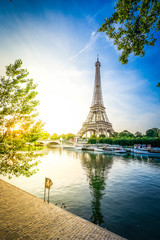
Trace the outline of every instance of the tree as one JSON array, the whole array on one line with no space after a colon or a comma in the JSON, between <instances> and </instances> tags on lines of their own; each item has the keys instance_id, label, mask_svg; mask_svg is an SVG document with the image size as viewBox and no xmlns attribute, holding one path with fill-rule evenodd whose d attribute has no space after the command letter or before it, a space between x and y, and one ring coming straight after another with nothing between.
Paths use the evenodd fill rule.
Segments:
<instances>
[{"instance_id":1,"label":"tree","mask_svg":"<svg viewBox=\"0 0 160 240\"><path fill-rule=\"evenodd\" d=\"M74 134L70 133L66 134L63 134L59 135L58 139L59 138L66 139L67 140L72 139L76 136Z\"/></svg>"},{"instance_id":2,"label":"tree","mask_svg":"<svg viewBox=\"0 0 160 240\"><path fill-rule=\"evenodd\" d=\"M129 138L130 136L130 138L134 137L134 134L131 133L127 130L125 130L119 133L119 135L120 138Z\"/></svg>"},{"instance_id":3,"label":"tree","mask_svg":"<svg viewBox=\"0 0 160 240\"><path fill-rule=\"evenodd\" d=\"M97 137L94 133L93 136L92 134L90 138L95 139L97 139Z\"/></svg>"},{"instance_id":4,"label":"tree","mask_svg":"<svg viewBox=\"0 0 160 240\"><path fill-rule=\"evenodd\" d=\"M52 134L50 138L53 140L59 139L59 138L58 134L54 133L53 136Z\"/></svg>"},{"instance_id":5,"label":"tree","mask_svg":"<svg viewBox=\"0 0 160 240\"><path fill-rule=\"evenodd\" d=\"M105 138L106 137L105 134L100 134L99 138Z\"/></svg>"},{"instance_id":6,"label":"tree","mask_svg":"<svg viewBox=\"0 0 160 240\"><path fill-rule=\"evenodd\" d=\"M44 140L49 138L50 137L50 133L49 133L45 131L41 134L41 140Z\"/></svg>"},{"instance_id":7,"label":"tree","mask_svg":"<svg viewBox=\"0 0 160 240\"><path fill-rule=\"evenodd\" d=\"M97 139L98 139L96 135L95 134L91 135L91 136L88 141L88 143L92 144L96 144L97 143Z\"/></svg>"},{"instance_id":8,"label":"tree","mask_svg":"<svg viewBox=\"0 0 160 240\"><path fill-rule=\"evenodd\" d=\"M153 129L148 129L146 132L146 136L149 137L158 137L158 133L159 129L157 128L151 128Z\"/></svg>"},{"instance_id":9,"label":"tree","mask_svg":"<svg viewBox=\"0 0 160 240\"><path fill-rule=\"evenodd\" d=\"M18 176L22 174L22 175L29 176L36 172L35 166L37 166L39 162L35 159L45 153L41 152L37 152L38 147L36 147L34 143L40 138L43 131L43 124L40 120L36 122L35 118L38 114L36 108L39 102L35 98L37 94L35 90L37 86L33 83L33 79L27 79L28 74L27 70L21 68L22 62L20 59L15 61L15 63L10 65L6 67L6 77L0 77L0 141L0 174L9 175L9 176L14 175Z\"/></svg>"},{"instance_id":10,"label":"tree","mask_svg":"<svg viewBox=\"0 0 160 240\"><path fill-rule=\"evenodd\" d=\"M59 138L66 139L66 134L61 134L60 136L59 134Z\"/></svg>"},{"instance_id":11,"label":"tree","mask_svg":"<svg viewBox=\"0 0 160 240\"><path fill-rule=\"evenodd\" d=\"M135 137L137 137L141 138L143 136L141 132L137 131L135 134Z\"/></svg>"},{"instance_id":12,"label":"tree","mask_svg":"<svg viewBox=\"0 0 160 240\"><path fill-rule=\"evenodd\" d=\"M113 134L112 132L110 136L114 138L118 138L119 134L118 132L113 132Z\"/></svg>"},{"instance_id":13,"label":"tree","mask_svg":"<svg viewBox=\"0 0 160 240\"><path fill-rule=\"evenodd\" d=\"M66 134L66 138L67 140L72 139L76 136L75 135L71 133L67 133L69 134Z\"/></svg>"},{"instance_id":14,"label":"tree","mask_svg":"<svg viewBox=\"0 0 160 240\"><path fill-rule=\"evenodd\" d=\"M121 55L119 59L122 63L122 64L126 64L128 61L128 57L132 52L136 56L141 56L142 58L145 54L144 50L145 46L154 46L156 39L156 32L160 30L160 4L159 0L118 0L115 7L115 11L111 17L105 19L105 23L97 30L100 32L105 32L107 36L113 40L115 45L117 45L118 50L122 51ZM160 83L157 85L160 86Z\"/></svg>"}]
</instances>

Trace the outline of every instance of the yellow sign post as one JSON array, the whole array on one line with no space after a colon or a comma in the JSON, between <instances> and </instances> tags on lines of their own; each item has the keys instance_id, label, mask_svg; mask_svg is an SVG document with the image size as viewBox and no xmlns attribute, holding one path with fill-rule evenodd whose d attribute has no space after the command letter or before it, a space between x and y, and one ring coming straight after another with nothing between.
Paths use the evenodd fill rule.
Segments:
<instances>
[{"instance_id":1,"label":"yellow sign post","mask_svg":"<svg viewBox=\"0 0 160 240\"><path fill-rule=\"evenodd\" d=\"M50 188L53 184L52 180L50 178L46 178L45 176L45 183L44 196L44 200L45 202L46 188L48 189L48 202L49 204L49 200Z\"/></svg>"}]
</instances>

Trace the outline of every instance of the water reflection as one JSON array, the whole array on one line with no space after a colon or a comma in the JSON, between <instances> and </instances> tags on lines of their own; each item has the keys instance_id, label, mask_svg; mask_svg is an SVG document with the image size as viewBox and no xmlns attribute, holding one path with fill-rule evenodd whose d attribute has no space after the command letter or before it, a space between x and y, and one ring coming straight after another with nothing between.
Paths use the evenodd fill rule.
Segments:
<instances>
[{"instance_id":1,"label":"water reflection","mask_svg":"<svg viewBox=\"0 0 160 240\"><path fill-rule=\"evenodd\" d=\"M133 161L133 159L135 163L135 161L140 162L145 164L149 164L153 166L151 167L157 166L155 167L160 167L160 158L151 156L136 154L138 155L132 154L126 154L128 155L124 155L122 159L124 162L125 160L127 164L128 161L128 163Z\"/></svg>"},{"instance_id":2,"label":"water reflection","mask_svg":"<svg viewBox=\"0 0 160 240\"><path fill-rule=\"evenodd\" d=\"M104 217L101 210L101 201L104 194L105 194L106 182L109 170L111 169L113 162L113 157L111 156L106 156L103 154L97 154L93 153L83 152L80 156L82 165L86 172L87 177L89 182L90 189L92 197L91 203L92 205L92 215L89 219L94 223L100 225L105 222L104 221Z\"/></svg>"}]
</instances>

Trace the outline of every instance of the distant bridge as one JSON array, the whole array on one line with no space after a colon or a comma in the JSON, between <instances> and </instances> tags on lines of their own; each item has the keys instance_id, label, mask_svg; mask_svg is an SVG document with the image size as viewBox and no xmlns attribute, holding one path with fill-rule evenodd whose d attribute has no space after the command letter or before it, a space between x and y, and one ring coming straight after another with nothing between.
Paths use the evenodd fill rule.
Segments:
<instances>
[{"instance_id":1,"label":"distant bridge","mask_svg":"<svg viewBox=\"0 0 160 240\"><path fill-rule=\"evenodd\" d=\"M56 140L38 140L38 142L44 145L49 146L56 145L58 145L56 146L65 144L72 145L73 145L74 142L69 140L64 139L62 140L58 139Z\"/></svg>"}]
</instances>

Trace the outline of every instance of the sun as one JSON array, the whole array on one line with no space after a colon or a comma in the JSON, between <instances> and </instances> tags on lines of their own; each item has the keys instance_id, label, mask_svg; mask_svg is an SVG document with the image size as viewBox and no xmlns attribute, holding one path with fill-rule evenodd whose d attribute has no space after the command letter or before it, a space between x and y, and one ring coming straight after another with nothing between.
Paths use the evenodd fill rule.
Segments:
<instances>
[{"instance_id":1,"label":"sun","mask_svg":"<svg viewBox=\"0 0 160 240\"><path fill-rule=\"evenodd\" d=\"M13 126L12 131L16 131L20 130L21 126L19 123L17 123Z\"/></svg>"}]
</instances>

